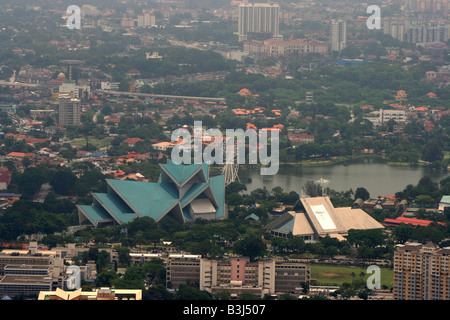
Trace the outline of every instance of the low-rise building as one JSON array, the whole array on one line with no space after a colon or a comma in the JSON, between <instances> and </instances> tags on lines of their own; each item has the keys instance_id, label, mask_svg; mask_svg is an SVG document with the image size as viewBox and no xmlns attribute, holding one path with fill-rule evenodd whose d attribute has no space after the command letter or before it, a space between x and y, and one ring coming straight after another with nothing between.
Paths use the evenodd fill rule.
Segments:
<instances>
[{"instance_id":1,"label":"low-rise building","mask_svg":"<svg viewBox=\"0 0 450 320\"><path fill-rule=\"evenodd\" d=\"M91 300L95 301L100 300L142 300L142 290L138 289L112 289L107 287L103 287L92 291L83 291L80 289L73 291L65 291L58 288L53 291L47 290L43 290L39 293L38 300Z\"/></svg>"},{"instance_id":2,"label":"low-rise building","mask_svg":"<svg viewBox=\"0 0 450 320\"><path fill-rule=\"evenodd\" d=\"M397 110L381 109L380 112L380 123L387 122L390 120L394 120L398 123L407 121L407 116L405 110Z\"/></svg>"},{"instance_id":3,"label":"low-rise building","mask_svg":"<svg viewBox=\"0 0 450 320\"><path fill-rule=\"evenodd\" d=\"M340 240L344 240L347 234L350 229L364 230L375 229L382 229L385 227L361 209L352 209L351 207L335 208L331 202L329 197L313 197L311 198L301 198L295 206L293 210L285 213L267 224L265 228L275 236L286 237L291 234L294 236L299 236L303 238L305 242L316 242L321 238L327 236Z\"/></svg>"}]
</instances>

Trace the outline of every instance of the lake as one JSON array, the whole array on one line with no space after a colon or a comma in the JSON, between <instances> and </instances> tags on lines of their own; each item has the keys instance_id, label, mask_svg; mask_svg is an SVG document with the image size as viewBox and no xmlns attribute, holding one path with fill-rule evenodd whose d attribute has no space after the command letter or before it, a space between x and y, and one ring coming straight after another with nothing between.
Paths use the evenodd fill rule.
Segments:
<instances>
[{"instance_id":1,"label":"lake","mask_svg":"<svg viewBox=\"0 0 450 320\"><path fill-rule=\"evenodd\" d=\"M396 192L401 191L409 184L416 185L424 175L429 175L434 181L438 182L444 178L450 173L423 167L397 166L389 165L377 159L370 158L357 160L346 165L340 164L325 166L308 166L280 165L277 175L267 176L260 175L260 169L252 169L241 166L239 170L239 177L241 181L247 185L247 193L250 193L254 189L266 187L269 191L276 186L282 187L285 192L296 191L299 195L307 179L316 181L322 179L329 180L323 187L329 187L337 191L347 191L351 189L354 191L359 187L363 187L367 189L372 197L388 195L394 195Z\"/></svg>"}]
</instances>

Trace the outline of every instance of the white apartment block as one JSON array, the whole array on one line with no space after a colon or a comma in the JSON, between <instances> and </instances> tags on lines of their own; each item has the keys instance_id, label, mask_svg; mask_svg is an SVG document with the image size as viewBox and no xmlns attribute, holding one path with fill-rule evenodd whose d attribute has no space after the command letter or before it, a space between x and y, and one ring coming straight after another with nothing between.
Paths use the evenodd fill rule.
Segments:
<instances>
[{"instance_id":1,"label":"white apartment block","mask_svg":"<svg viewBox=\"0 0 450 320\"><path fill-rule=\"evenodd\" d=\"M273 3L250 3L248 4L241 4L238 9L238 29L239 41L243 41L247 40L248 33L254 32L261 33L271 33L273 38L280 37L279 30L279 25L280 5Z\"/></svg>"},{"instance_id":2,"label":"white apartment block","mask_svg":"<svg viewBox=\"0 0 450 320\"><path fill-rule=\"evenodd\" d=\"M386 122L392 119L398 123L401 122L406 122L407 120L406 112L403 110L387 110L383 109L381 110L380 111L380 121L381 123Z\"/></svg>"},{"instance_id":3,"label":"white apartment block","mask_svg":"<svg viewBox=\"0 0 450 320\"><path fill-rule=\"evenodd\" d=\"M347 30L346 21L342 20L332 20L331 24L330 35L330 40L331 50L334 51L340 51L346 47Z\"/></svg>"}]
</instances>

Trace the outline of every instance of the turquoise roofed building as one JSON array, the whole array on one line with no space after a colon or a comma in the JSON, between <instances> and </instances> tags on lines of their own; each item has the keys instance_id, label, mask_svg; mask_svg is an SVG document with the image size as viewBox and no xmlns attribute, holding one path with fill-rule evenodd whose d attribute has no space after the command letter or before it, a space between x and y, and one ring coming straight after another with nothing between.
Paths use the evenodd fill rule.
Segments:
<instances>
[{"instance_id":1,"label":"turquoise roofed building","mask_svg":"<svg viewBox=\"0 0 450 320\"><path fill-rule=\"evenodd\" d=\"M90 224L96 227L107 226L127 223L138 217L149 217L158 222L167 215L183 223L188 221L192 221L198 218L209 219L224 219L228 217L228 212L225 200L225 179L224 175L209 177L209 167L207 163L183 165L170 161L165 164L160 164L161 172L158 182L147 182L128 180L107 179L107 193L93 193L93 205L77 205L80 224Z\"/></svg>"}]
</instances>

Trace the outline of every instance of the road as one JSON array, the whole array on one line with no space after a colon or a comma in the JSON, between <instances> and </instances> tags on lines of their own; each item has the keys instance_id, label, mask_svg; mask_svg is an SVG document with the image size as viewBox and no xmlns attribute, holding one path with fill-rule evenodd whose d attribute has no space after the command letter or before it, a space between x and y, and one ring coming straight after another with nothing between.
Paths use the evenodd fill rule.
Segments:
<instances>
[{"instance_id":1,"label":"road","mask_svg":"<svg viewBox=\"0 0 450 320\"><path fill-rule=\"evenodd\" d=\"M176 99L197 100L213 101L218 102L225 102L225 98L209 97L202 97L188 96L166 95L160 94L138 93L133 93L121 91L103 90L96 90L95 92L112 95L116 96L125 95L123 96L142 97L146 97L172 99Z\"/></svg>"}]
</instances>

